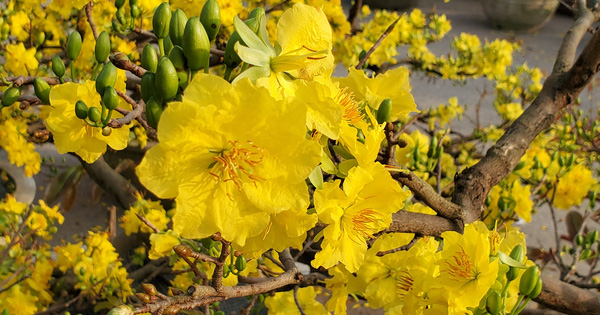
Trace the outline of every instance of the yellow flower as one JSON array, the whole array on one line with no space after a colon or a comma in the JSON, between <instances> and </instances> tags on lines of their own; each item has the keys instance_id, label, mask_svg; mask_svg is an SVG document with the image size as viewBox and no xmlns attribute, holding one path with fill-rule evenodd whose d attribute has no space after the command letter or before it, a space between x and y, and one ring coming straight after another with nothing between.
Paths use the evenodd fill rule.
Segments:
<instances>
[{"instance_id":1,"label":"yellow flower","mask_svg":"<svg viewBox=\"0 0 600 315\"><path fill-rule=\"evenodd\" d=\"M513 185L511 189L511 195L515 201L515 205L514 209L516 214L527 222L531 222L531 214L533 203L530 198L530 184L524 187L521 185L519 180L516 180Z\"/></svg>"},{"instance_id":2,"label":"yellow flower","mask_svg":"<svg viewBox=\"0 0 600 315\"><path fill-rule=\"evenodd\" d=\"M76 9L79 10L83 8L89 1L85 0L52 0L50 4L48 5L48 9L56 12L60 14L60 16L66 19L70 17L72 9Z\"/></svg>"},{"instance_id":3,"label":"yellow flower","mask_svg":"<svg viewBox=\"0 0 600 315\"><path fill-rule=\"evenodd\" d=\"M166 231L168 232L162 233L152 233L150 236L150 241L151 247L147 257L150 259L157 259L166 256L170 256L172 252L173 247L180 244L180 240L177 234L171 230Z\"/></svg>"},{"instance_id":4,"label":"yellow flower","mask_svg":"<svg viewBox=\"0 0 600 315\"><path fill-rule=\"evenodd\" d=\"M244 78L249 78L254 82L261 78L265 78L257 83L261 85L268 87L274 95L280 94L285 96L288 92L290 78L309 79L333 68L334 57L331 52L332 48L332 31L326 16L320 9L306 5L302 3L298 3L283 13L277 24L277 45L280 50L273 47L266 35L266 28L261 24L260 37L255 34L238 18L234 18L234 24L238 33L247 46L244 46L240 43L236 44L236 51L243 61L253 66L239 75L234 81L234 83Z\"/></svg>"},{"instance_id":5,"label":"yellow flower","mask_svg":"<svg viewBox=\"0 0 600 315\"><path fill-rule=\"evenodd\" d=\"M580 204L587 195L589 190L597 183L597 180L593 177L590 169L582 164L576 164L563 176L559 178L557 185L553 203L557 208L567 210L572 206Z\"/></svg>"},{"instance_id":6,"label":"yellow flower","mask_svg":"<svg viewBox=\"0 0 600 315\"><path fill-rule=\"evenodd\" d=\"M83 254L84 256L84 250L82 246L82 241L74 244L69 243L69 244L62 246L55 246L54 250L58 255L57 259L56 264L61 271L64 272L70 268L80 259Z\"/></svg>"},{"instance_id":7,"label":"yellow flower","mask_svg":"<svg viewBox=\"0 0 600 315\"><path fill-rule=\"evenodd\" d=\"M401 134L400 139L406 141L407 145L401 148L400 147L396 147L395 157L400 166L409 166L412 160L419 157L415 157L416 150L421 157L427 157L427 154L429 146L429 137L423 134L419 131L415 129L410 135L405 133Z\"/></svg>"},{"instance_id":8,"label":"yellow flower","mask_svg":"<svg viewBox=\"0 0 600 315\"><path fill-rule=\"evenodd\" d=\"M294 295L294 291L288 291L284 292L278 292L272 296L268 296L265 300L265 306L269 309L269 313L278 314L297 315L301 314L295 301ZM309 287L299 288L296 294L298 302L306 315L307 314L323 315L328 314L327 311L323 305L316 300L317 294L313 286L307 286Z\"/></svg>"},{"instance_id":9,"label":"yellow flower","mask_svg":"<svg viewBox=\"0 0 600 315\"><path fill-rule=\"evenodd\" d=\"M471 224L466 227L462 235L456 232L451 231L442 233L442 238L444 239L443 248L441 252L441 258L438 263L440 270L440 282L448 290L448 303L450 308L450 312L461 313L466 312L468 307L477 307L485 294L495 281L498 274L498 260L496 259L490 262L490 258L491 248L487 230L483 233L477 229L477 225Z\"/></svg>"},{"instance_id":10,"label":"yellow flower","mask_svg":"<svg viewBox=\"0 0 600 315\"><path fill-rule=\"evenodd\" d=\"M22 42L28 39L29 37L30 20L27 13L24 11L18 11L11 15L9 20L11 25L10 30L11 35L17 36L17 41ZM8 65L8 61L4 66ZM11 45L6 45L9 46Z\"/></svg>"},{"instance_id":11,"label":"yellow flower","mask_svg":"<svg viewBox=\"0 0 600 315\"><path fill-rule=\"evenodd\" d=\"M59 206L57 205L53 207L49 207L45 202L44 200L40 199L39 202L39 206L41 210L45 212L47 217L52 219L56 219L59 224L63 224L64 220L64 216L57 210L59 210Z\"/></svg>"},{"instance_id":12,"label":"yellow flower","mask_svg":"<svg viewBox=\"0 0 600 315\"><path fill-rule=\"evenodd\" d=\"M13 195L7 195L4 200L0 203L0 210L4 211L5 212L11 212L17 214L22 214L25 209L27 208L27 204L20 202L17 201Z\"/></svg>"},{"instance_id":13,"label":"yellow flower","mask_svg":"<svg viewBox=\"0 0 600 315\"><path fill-rule=\"evenodd\" d=\"M305 138L306 107L275 100L266 89L253 86L248 80L241 81L234 87L219 77L198 73L188 87L182 102L173 102L165 109L158 126L158 138L160 143L149 150L137 169L137 174L144 185L161 198L175 198L177 207L173 220L173 229L182 236L188 238L203 238L219 231L225 239L232 241L239 247L244 246L247 239L265 232L273 215L289 210L300 213L308 208L309 198L305 180L320 160L320 150L318 144Z\"/></svg>"},{"instance_id":14,"label":"yellow flower","mask_svg":"<svg viewBox=\"0 0 600 315\"><path fill-rule=\"evenodd\" d=\"M141 194L136 194L136 200L120 219L120 226L125 229L126 235L142 232L145 233L152 233L154 231L138 218L137 214L141 215L156 227L158 230L163 231L167 229L167 225L170 221L170 219L160 202L161 201L151 201L144 199Z\"/></svg>"},{"instance_id":15,"label":"yellow flower","mask_svg":"<svg viewBox=\"0 0 600 315\"><path fill-rule=\"evenodd\" d=\"M358 70L351 68L347 77L337 79L341 87L348 87L349 92L353 92L357 99L364 99L372 109L377 110L384 99L390 99L392 102L392 119L397 119L406 117L409 113L418 111L411 92L411 87L409 83L409 70L403 67L400 67L376 76L373 78L368 78L362 70Z\"/></svg>"},{"instance_id":16,"label":"yellow flower","mask_svg":"<svg viewBox=\"0 0 600 315\"><path fill-rule=\"evenodd\" d=\"M34 48L25 49L25 48L22 42L17 43L19 44L10 44L6 45L6 52L5 56L6 60L4 67L6 70L16 76L21 76L34 75L38 67L39 63L35 57L36 49Z\"/></svg>"},{"instance_id":17,"label":"yellow flower","mask_svg":"<svg viewBox=\"0 0 600 315\"><path fill-rule=\"evenodd\" d=\"M348 176L344 181L343 190L339 188L340 180L324 183L324 188L315 192L315 208L320 220L328 225L323 231L322 250L315 255L312 265L316 267L322 266L326 268L332 267L339 262L343 263L347 270L355 273L362 265L367 248L366 241L376 233L388 227L391 222L391 214L402 208L405 200L410 196L409 192L404 192L397 182L393 180L382 164L374 163L367 168L359 166L350 170Z\"/></svg>"},{"instance_id":18,"label":"yellow flower","mask_svg":"<svg viewBox=\"0 0 600 315\"><path fill-rule=\"evenodd\" d=\"M100 101L102 97L95 91L95 81L87 81L82 84L78 84L70 82L52 87L50 94L50 101L52 108L46 121L48 129L53 133L55 144L59 153L76 152L86 163L92 163L100 157L106 150L107 145L116 150L121 150L125 148L129 139L129 125L114 129L108 137L103 135L100 127L91 127L75 115L75 103L81 99L88 107L94 107L101 109ZM119 107L125 109L130 110L131 106L120 98L119 100ZM122 115L113 111L112 118L117 118L122 117Z\"/></svg>"}]
</instances>

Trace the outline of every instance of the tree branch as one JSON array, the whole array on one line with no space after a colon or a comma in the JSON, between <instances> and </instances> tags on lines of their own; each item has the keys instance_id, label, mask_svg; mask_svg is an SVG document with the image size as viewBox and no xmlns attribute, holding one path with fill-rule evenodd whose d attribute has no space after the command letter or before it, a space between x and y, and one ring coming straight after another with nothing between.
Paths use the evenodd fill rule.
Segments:
<instances>
[{"instance_id":1,"label":"tree branch","mask_svg":"<svg viewBox=\"0 0 600 315\"><path fill-rule=\"evenodd\" d=\"M560 116L562 109L574 102L581 91L591 80L594 75L600 70L600 32L596 32L588 43L571 69L563 74L553 72L545 82L541 92L538 96L522 115L507 128L505 133L477 164L465 170L456 177L454 194L452 200L456 205L461 206L464 212L465 223L469 223L479 219L486 198L491 188L512 172L514 168L533 140L538 134L550 127L553 122Z\"/></svg>"},{"instance_id":2,"label":"tree branch","mask_svg":"<svg viewBox=\"0 0 600 315\"><path fill-rule=\"evenodd\" d=\"M2 79L4 80L0 80L0 86L5 85L3 81L12 82L15 87L20 87L18 86L24 85L33 84L33 82L36 77L37 76L18 76L16 77L6 77ZM50 85L55 85L60 84L60 80L58 78L54 77L38 77L44 80Z\"/></svg>"},{"instance_id":3,"label":"tree branch","mask_svg":"<svg viewBox=\"0 0 600 315\"><path fill-rule=\"evenodd\" d=\"M453 231L462 232L462 226L445 218L438 216L401 210L396 213L392 214L392 223L383 233L399 232L404 233L413 233L423 235L440 237L443 232L448 231Z\"/></svg>"},{"instance_id":4,"label":"tree branch","mask_svg":"<svg viewBox=\"0 0 600 315\"><path fill-rule=\"evenodd\" d=\"M579 288L561 281L555 277L544 274L542 276L543 287L541 294L533 300L552 309L568 314L598 314L598 310L600 310L600 297L597 293Z\"/></svg>"},{"instance_id":5,"label":"tree branch","mask_svg":"<svg viewBox=\"0 0 600 315\"><path fill-rule=\"evenodd\" d=\"M93 0L90 0L86 6L85 7L85 11L87 19L93 34L94 38L97 40L99 35L95 24L93 18L92 12L93 8Z\"/></svg>"},{"instance_id":6,"label":"tree branch","mask_svg":"<svg viewBox=\"0 0 600 315\"><path fill-rule=\"evenodd\" d=\"M108 193L114 195L119 203L124 208L128 208L131 203L135 201L135 197L134 196L137 190L129 181L108 165L102 156L92 164L88 163L80 159L82 165L93 180Z\"/></svg>"}]
</instances>

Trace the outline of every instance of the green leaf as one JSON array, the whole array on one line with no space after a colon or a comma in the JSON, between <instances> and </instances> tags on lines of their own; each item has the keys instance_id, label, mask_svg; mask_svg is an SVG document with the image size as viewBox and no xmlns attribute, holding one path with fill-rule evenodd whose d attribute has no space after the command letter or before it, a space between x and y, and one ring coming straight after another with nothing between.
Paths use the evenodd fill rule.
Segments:
<instances>
[{"instance_id":1,"label":"green leaf","mask_svg":"<svg viewBox=\"0 0 600 315\"><path fill-rule=\"evenodd\" d=\"M232 83L233 84L245 78L249 78L252 82L255 82L258 78L270 76L271 72L269 68L267 67L256 67L256 66L250 68L243 72L234 79Z\"/></svg>"},{"instance_id":2,"label":"green leaf","mask_svg":"<svg viewBox=\"0 0 600 315\"><path fill-rule=\"evenodd\" d=\"M337 175L340 177L344 177L345 178L348 174L349 170L358 165L358 164L357 160L353 159L349 159L351 160L346 160L341 162L339 165L339 171Z\"/></svg>"},{"instance_id":3,"label":"green leaf","mask_svg":"<svg viewBox=\"0 0 600 315\"><path fill-rule=\"evenodd\" d=\"M336 174L338 171L336 166L327 154L322 154L321 157L321 166L322 170L329 174Z\"/></svg>"},{"instance_id":4,"label":"green leaf","mask_svg":"<svg viewBox=\"0 0 600 315\"><path fill-rule=\"evenodd\" d=\"M309 179L310 181L316 188L321 189L323 188L323 176L322 171L320 166L317 166L311 173L309 176Z\"/></svg>"},{"instance_id":5,"label":"green leaf","mask_svg":"<svg viewBox=\"0 0 600 315\"><path fill-rule=\"evenodd\" d=\"M234 19L234 24L235 28L243 42L249 47L260 51L267 55L274 56L274 53L243 21L236 16Z\"/></svg>"}]
</instances>

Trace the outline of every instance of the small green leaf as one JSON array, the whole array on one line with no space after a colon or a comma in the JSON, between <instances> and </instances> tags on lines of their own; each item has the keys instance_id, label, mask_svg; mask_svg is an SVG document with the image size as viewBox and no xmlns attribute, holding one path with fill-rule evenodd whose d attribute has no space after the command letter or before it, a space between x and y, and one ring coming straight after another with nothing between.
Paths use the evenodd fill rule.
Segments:
<instances>
[{"instance_id":1,"label":"small green leaf","mask_svg":"<svg viewBox=\"0 0 600 315\"><path fill-rule=\"evenodd\" d=\"M309 179L310 181L316 188L321 189L323 188L323 176L322 171L320 166L317 166L311 173L309 176Z\"/></svg>"},{"instance_id":2,"label":"small green leaf","mask_svg":"<svg viewBox=\"0 0 600 315\"><path fill-rule=\"evenodd\" d=\"M498 257L501 262L512 267L523 269L529 268L527 266L522 263L499 251L498 252Z\"/></svg>"},{"instance_id":3,"label":"small green leaf","mask_svg":"<svg viewBox=\"0 0 600 315\"><path fill-rule=\"evenodd\" d=\"M322 170L329 174L335 174L338 172L337 168L331 159L326 154L322 154L321 157L321 166Z\"/></svg>"},{"instance_id":4,"label":"small green leaf","mask_svg":"<svg viewBox=\"0 0 600 315\"><path fill-rule=\"evenodd\" d=\"M239 57L245 62L251 65L263 67L268 67L270 63L271 57L263 52L262 51L247 47L240 44L240 42L237 42L234 47L235 50Z\"/></svg>"},{"instance_id":5,"label":"small green leaf","mask_svg":"<svg viewBox=\"0 0 600 315\"><path fill-rule=\"evenodd\" d=\"M240 37L243 42L249 47L260 51L267 55L273 55L274 53L245 23L237 16L234 19L234 26Z\"/></svg>"},{"instance_id":6,"label":"small green leaf","mask_svg":"<svg viewBox=\"0 0 600 315\"><path fill-rule=\"evenodd\" d=\"M265 77L269 77L271 73L270 69L267 67L252 67L238 75L232 83L233 84L245 78L249 78L252 82L255 82L258 78Z\"/></svg>"}]
</instances>

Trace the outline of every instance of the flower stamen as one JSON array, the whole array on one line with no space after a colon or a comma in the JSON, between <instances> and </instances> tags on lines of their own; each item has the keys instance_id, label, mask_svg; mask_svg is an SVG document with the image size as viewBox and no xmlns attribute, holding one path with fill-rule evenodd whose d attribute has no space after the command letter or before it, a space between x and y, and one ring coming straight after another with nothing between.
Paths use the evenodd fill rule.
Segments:
<instances>
[{"instance_id":1,"label":"flower stamen","mask_svg":"<svg viewBox=\"0 0 600 315\"><path fill-rule=\"evenodd\" d=\"M468 255L461 246L461 250L451 257L446 260L444 264L448 267L444 270L447 271L452 279L456 281L460 281L463 279L472 280L476 279L477 275L476 271L470 260Z\"/></svg>"},{"instance_id":2,"label":"flower stamen","mask_svg":"<svg viewBox=\"0 0 600 315\"><path fill-rule=\"evenodd\" d=\"M233 181L237 188L241 190L244 175L256 185L256 181L262 180L262 178L253 172L253 168L261 162L264 156L263 149L253 144L252 140L247 142L248 145L244 146L238 141L233 141L229 140L230 147L220 151L216 151L217 155L212 159L216 160L208 166L211 170L210 173L215 179L215 181L223 180L224 182Z\"/></svg>"}]
</instances>

